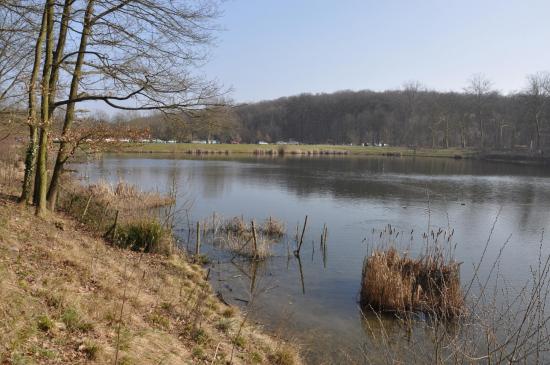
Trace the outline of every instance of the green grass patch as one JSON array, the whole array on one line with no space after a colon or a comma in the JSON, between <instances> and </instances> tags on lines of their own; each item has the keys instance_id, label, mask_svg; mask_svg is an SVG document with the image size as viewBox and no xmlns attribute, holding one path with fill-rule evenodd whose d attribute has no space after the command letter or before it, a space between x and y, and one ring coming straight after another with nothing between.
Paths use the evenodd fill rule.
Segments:
<instances>
[{"instance_id":1,"label":"green grass patch","mask_svg":"<svg viewBox=\"0 0 550 365\"><path fill-rule=\"evenodd\" d=\"M93 324L84 320L79 312L74 308L70 307L70 308L65 309L61 317L62 322L66 325L67 329L73 331L88 332L93 329Z\"/></svg>"},{"instance_id":2,"label":"green grass patch","mask_svg":"<svg viewBox=\"0 0 550 365\"><path fill-rule=\"evenodd\" d=\"M164 253L169 249L167 241L167 234L159 222L155 219L145 219L140 221L128 223L123 225L117 229L114 241L115 245L136 251L141 251L149 253Z\"/></svg>"},{"instance_id":3,"label":"green grass patch","mask_svg":"<svg viewBox=\"0 0 550 365\"><path fill-rule=\"evenodd\" d=\"M233 339L233 343L237 346L243 349L246 344L246 339L242 336L237 336Z\"/></svg>"},{"instance_id":4,"label":"green grass patch","mask_svg":"<svg viewBox=\"0 0 550 365\"><path fill-rule=\"evenodd\" d=\"M54 322L46 315L42 315L37 318L37 328L40 330L44 332L48 332L53 328L54 324Z\"/></svg>"}]
</instances>

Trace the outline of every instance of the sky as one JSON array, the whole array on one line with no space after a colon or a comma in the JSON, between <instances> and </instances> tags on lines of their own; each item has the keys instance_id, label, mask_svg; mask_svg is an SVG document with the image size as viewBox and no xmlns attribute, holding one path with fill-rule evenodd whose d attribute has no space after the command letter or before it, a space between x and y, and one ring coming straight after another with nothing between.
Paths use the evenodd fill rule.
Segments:
<instances>
[{"instance_id":1,"label":"sky","mask_svg":"<svg viewBox=\"0 0 550 365\"><path fill-rule=\"evenodd\" d=\"M473 74L482 73L492 81L495 89L505 93L523 89L527 74L550 69L550 0L526 0L522 1L502 0L338 0L226 0L222 5L222 14L217 23L224 29L217 35L215 47L211 49L209 61L202 70L207 76L232 89L231 96L235 102L251 102L304 93L334 92L340 90L383 90L400 88L405 81L417 80L430 89L462 91Z\"/></svg>"}]
</instances>

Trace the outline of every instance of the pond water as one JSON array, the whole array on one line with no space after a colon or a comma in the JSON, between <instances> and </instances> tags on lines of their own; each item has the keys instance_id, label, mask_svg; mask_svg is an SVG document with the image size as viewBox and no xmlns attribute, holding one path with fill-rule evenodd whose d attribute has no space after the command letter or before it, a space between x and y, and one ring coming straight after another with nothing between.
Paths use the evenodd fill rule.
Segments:
<instances>
[{"instance_id":1,"label":"pond water","mask_svg":"<svg viewBox=\"0 0 550 365\"><path fill-rule=\"evenodd\" d=\"M469 160L376 157L290 158L219 158L189 159L181 156L148 154L144 155L119 154L105 156L100 160L78 165L79 174L93 181L100 179L115 182L122 180L148 190L168 191L176 181L179 193L178 206L193 202L189 212L191 221L217 216L242 216L259 222L271 215L285 222L288 233L275 248L275 256L262 263L253 265L237 259L204 238L204 251L209 255L212 265L210 280L227 301L248 308L253 320L265 325L268 329L300 344L308 361L313 364L363 362L369 335L358 306L362 264L369 246L378 241L380 231L389 225L402 234L397 243L409 247L413 255L423 249L422 233L432 230L454 228L455 259L462 261L461 278L465 282L471 279L474 265L478 262L494 223L494 229L484 261L490 263L496 258L504 242L509 242L502 254L500 269L512 285L521 283L529 276L529 266L537 264L542 230L548 227L550 215L550 171L543 167L512 165ZM308 219L300 261L286 252L295 248L294 237L297 225L302 225L306 214ZM187 239L188 215L180 211L176 221L176 231L185 246ZM318 245L324 223L328 228L327 248L324 256ZM484 265L480 268L481 276L488 268ZM195 247L193 238L188 247Z\"/></svg>"}]
</instances>

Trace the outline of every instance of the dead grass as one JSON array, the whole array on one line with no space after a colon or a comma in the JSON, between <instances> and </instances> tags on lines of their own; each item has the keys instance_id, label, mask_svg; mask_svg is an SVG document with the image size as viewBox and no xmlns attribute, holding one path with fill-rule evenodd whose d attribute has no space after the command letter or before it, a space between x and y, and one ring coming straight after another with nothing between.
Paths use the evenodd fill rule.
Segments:
<instances>
[{"instance_id":1,"label":"dead grass","mask_svg":"<svg viewBox=\"0 0 550 365\"><path fill-rule=\"evenodd\" d=\"M264 235L275 238L283 236L285 234L286 230L285 226L283 222L275 218L270 216L269 218L265 220L265 221L261 227L261 231Z\"/></svg>"},{"instance_id":2,"label":"dead grass","mask_svg":"<svg viewBox=\"0 0 550 365\"><path fill-rule=\"evenodd\" d=\"M242 235L251 231L251 227L245 222L243 217L234 217L228 220L223 224L222 231L227 232L231 234L237 235Z\"/></svg>"},{"instance_id":3,"label":"dead grass","mask_svg":"<svg viewBox=\"0 0 550 365\"><path fill-rule=\"evenodd\" d=\"M200 364L225 363L233 347L237 329L226 318L239 322L240 314L220 302L205 279L205 272L201 267L189 263L181 253L165 256L128 251L108 246L104 241L79 230L79 223L57 214L43 220L35 217L31 209L22 208L7 200L0 200L0 217L7 217L0 227L0 363L81 364L98 364L113 363L118 348L118 363L147 364L155 363L172 364ZM233 364L249 364L259 355L263 363L280 363L277 353L277 344L253 326L246 325L239 335L241 339L233 360Z\"/></svg>"},{"instance_id":4,"label":"dead grass","mask_svg":"<svg viewBox=\"0 0 550 365\"><path fill-rule=\"evenodd\" d=\"M60 213L53 213L43 218L35 217L33 208L17 205L14 198L20 183L5 166L15 166L14 171L21 171L13 162L1 161L0 176L11 176L0 188L0 364L225 364L235 346L236 329L229 325L219 325L230 318L236 322L242 321L239 311L222 303L212 291L202 267L191 263L181 251L173 251L169 254L146 254L142 248L132 251L109 245L102 237L106 228L112 226L116 211L138 210L140 214L119 217L119 235L131 236L124 225L148 209L137 204L143 197L140 192L126 185L85 187L65 184L60 199ZM239 333L243 340L233 356L233 364L251 364L259 356L264 364L275 363L268 360L277 353L278 344L253 325L246 325ZM155 235L158 229L139 231Z\"/></svg>"},{"instance_id":5,"label":"dead grass","mask_svg":"<svg viewBox=\"0 0 550 365\"><path fill-rule=\"evenodd\" d=\"M370 256L366 258L363 267L361 291L361 302L364 307L371 307L378 310L398 312L417 311L441 315L447 318L454 318L461 314L464 308L463 296L459 274L459 265L455 262L448 262L442 254L432 254L416 259L400 254L393 246L386 250L374 250Z\"/></svg>"},{"instance_id":6,"label":"dead grass","mask_svg":"<svg viewBox=\"0 0 550 365\"><path fill-rule=\"evenodd\" d=\"M0 186L5 193L9 193L15 195L19 193L19 189L24 175L24 168L22 159L19 156L17 146L5 142L0 144Z\"/></svg>"},{"instance_id":7,"label":"dead grass","mask_svg":"<svg viewBox=\"0 0 550 365\"><path fill-rule=\"evenodd\" d=\"M272 249L273 241L268 237L258 232L256 235L256 248L254 245L253 235L249 232L238 234L227 232L225 236L221 236L216 240L222 247L239 256L257 260L264 260L273 255Z\"/></svg>"},{"instance_id":8,"label":"dead grass","mask_svg":"<svg viewBox=\"0 0 550 365\"><path fill-rule=\"evenodd\" d=\"M137 208L142 209L159 207L168 205L173 203L173 198L163 195L158 192L144 192L134 185L131 185L121 180L116 184L111 184L103 180L97 183L82 188L81 195L92 195L96 199L106 203L111 203L115 209L132 209Z\"/></svg>"},{"instance_id":9,"label":"dead grass","mask_svg":"<svg viewBox=\"0 0 550 365\"><path fill-rule=\"evenodd\" d=\"M253 233L252 222L247 223L242 216L236 216L221 223L220 235L214 240L223 247L237 255L248 258L259 260L263 260L273 255L272 249L272 245L286 233L284 223L273 217L266 219L261 226L255 225L255 232ZM254 233L256 239L254 242Z\"/></svg>"},{"instance_id":10,"label":"dead grass","mask_svg":"<svg viewBox=\"0 0 550 365\"><path fill-rule=\"evenodd\" d=\"M239 236L243 235L247 236L252 233L252 227L251 223L246 222L242 216L236 216L227 220L221 224L221 231ZM283 222L274 217L270 216L260 226L256 226L257 230L264 235L271 238L278 238L282 236L286 233L286 228Z\"/></svg>"}]
</instances>

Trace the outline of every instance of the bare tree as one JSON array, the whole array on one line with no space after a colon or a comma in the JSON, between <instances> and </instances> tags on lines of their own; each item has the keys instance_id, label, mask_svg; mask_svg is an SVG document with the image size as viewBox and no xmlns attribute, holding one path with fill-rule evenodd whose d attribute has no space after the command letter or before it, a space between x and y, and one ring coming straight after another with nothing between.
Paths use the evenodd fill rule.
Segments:
<instances>
[{"instance_id":1,"label":"bare tree","mask_svg":"<svg viewBox=\"0 0 550 365\"><path fill-rule=\"evenodd\" d=\"M8 0L0 2L0 113L4 115L9 113L10 117L2 118L3 123L11 124L11 129L20 127L20 123L13 123L13 115L17 114L18 120L25 119L23 101L28 96L28 104L26 118L30 133L30 142L26 157L28 162L22 192L21 200L26 202L30 195L31 184L35 163L37 134L36 117L36 104L35 89L38 78L42 47L42 31L37 29L36 21L40 22L40 18L37 14L39 7L33 2L21 0ZM33 42L28 41L36 36L35 52L33 52Z\"/></svg>"},{"instance_id":2,"label":"bare tree","mask_svg":"<svg viewBox=\"0 0 550 365\"><path fill-rule=\"evenodd\" d=\"M427 89L420 82L415 80L411 80L403 84L403 91L406 97L406 117L405 138L407 137L414 128L416 113L421 93Z\"/></svg>"},{"instance_id":3,"label":"bare tree","mask_svg":"<svg viewBox=\"0 0 550 365\"><path fill-rule=\"evenodd\" d=\"M217 135L217 137L235 127L236 121L237 120L233 109L228 104L230 103L223 101L219 101L220 106L213 106L205 109L199 113L197 115L194 119L195 126L194 130L200 132L205 135L208 142L212 142L213 137Z\"/></svg>"},{"instance_id":4,"label":"bare tree","mask_svg":"<svg viewBox=\"0 0 550 365\"><path fill-rule=\"evenodd\" d=\"M529 117L534 127L535 133L535 147L538 153L542 153L541 144L541 132L545 119L545 113L550 95L550 74L547 72L539 72L527 76L527 86L525 90L525 96L527 100Z\"/></svg>"},{"instance_id":5,"label":"bare tree","mask_svg":"<svg viewBox=\"0 0 550 365\"><path fill-rule=\"evenodd\" d=\"M480 134L479 146L482 150L485 146L485 107L487 102L488 96L491 92L492 82L482 74L478 73L473 75L469 80L469 85L464 89L467 93L473 96L474 104L474 115Z\"/></svg>"},{"instance_id":6,"label":"bare tree","mask_svg":"<svg viewBox=\"0 0 550 365\"><path fill-rule=\"evenodd\" d=\"M26 86L25 83L30 59L27 54L31 50L28 46L29 24L22 15L11 8L18 4L7 2L0 5L0 140L7 139L18 126L15 120L20 119L24 109L22 103L24 99Z\"/></svg>"},{"instance_id":7,"label":"bare tree","mask_svg":"<svg viewBox=\"0 0 550 365\"><path fill-rule=\"evenodd\" d=\"M102 102L108 107L127 111L156 110L165 113L180 113L209 106L210 101L222 94L215 84L194 72L205 60L207 48L216 29L213 20L217 16L216 3L210 0L189 2L166 0L155 1L151 0L65 0L61 2L48 0L43 4L42 25L35 35L34 65L29 82L29 121L35 121L37 112L35 94L41 68L40 93L40 123L28 123L38 126L38 143L32 132L26 161L27 171L31 171L34 165L32 155L38 144L38 154L34 189L38 215L54 207L59 189L59 180L65 163L75 150L69 137L77 116L76 106L80 103L90 101ZM61 109L63 122L59 147L52 176L48 179L47 161L49 136L52 131L52 121L57 109ZM25 178L22 200L27 199L32 174L28 173Z\"/></svg>"}]
</instances>

